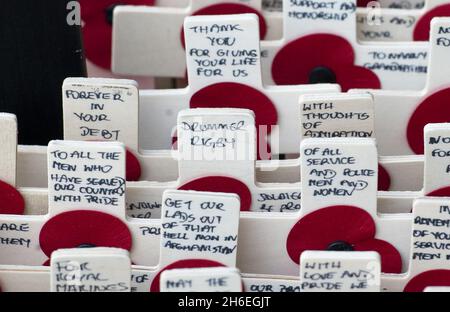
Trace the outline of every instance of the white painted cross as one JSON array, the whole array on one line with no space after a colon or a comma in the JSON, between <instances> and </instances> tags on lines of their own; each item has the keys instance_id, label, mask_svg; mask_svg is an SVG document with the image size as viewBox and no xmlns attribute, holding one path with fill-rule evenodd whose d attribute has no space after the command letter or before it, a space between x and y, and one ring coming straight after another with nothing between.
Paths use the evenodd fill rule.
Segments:
<instances>
[{"instance_id":1,"label":"white painted cross","mask_svg":"<svg viewBox=\"0 0 450 312\"><path fill-rule=\"evenodd\" d=\"M125 204L125 149L123 144L116 142L51 141L48 148L48 213L44 215L8 215L0 216L0 238L1 244L0 263L7 264L41 265L49 259L52 252L62 248L75 248L81 246L116 247L129 250L133 249L132 253L133 261L137 263L147 263L158 257L143 251L159 244L152 239L159 236L159 226L155 220L127 220Z\"/></svg>"},{"instance_id":2,"label":"white painted cross","mask_svg":"<svg viewBox=\"0 0 450 312\"><path fill-rule=\"evenodd\" d=\"M420 91L355 90L351 92L369 92L373 95L376 119L375 126L379 151L381 155L400 155L423 154L424 150L423 143L423 129L427 123L438 123L450 121L448 117L450 111L446 104L450 96L449 64L448 57L450 50L450 18L434 18L431 24L430 47L430 53L426 87Z\"/></svg>"},{"instance_id":3,"label":"white painted cross","mask_svg":"<svg viewBox=\"0 0 450 312\"><path fill-rule=\"evenodd\" d=\"M297 1L283 0L283 26L284 30L283 39L279 41L262 42L261 46L262 52L263 79L266 84L288 85L321 81L337 81L345 91L351 88L380 88L388 90L420 89L425 85L428 46L425 42L406 45L402 43L361 43L357 40L356 17L356 1L341 0L324 3L319 0L307 1Z\"/></svg>"},{"instance_id":4,"label":"white painted cross","mask_svg":"<svg viewBox=\"0 0 450 312\"><path fill-rule=\"evenodd\" d=\"M251 13L260 14L261 10L261 0L229 0L225 1L211 0L190 0L186 7L165 7L119 6L114 10L113 41L113 71L117 73L164 77L184 77L186 68L184 47L182 41L183 20L187 17L193 15L216 15L220 12L227 14ZM268 30L261 14L261 29Z\"/></svg>"},{"instance_id":5,"label":"white painted cross","mask_svg":"<svg viewBox=\"0 0 450 312\"><path fill-rule=\"evenodd\" d=\"M415 201L413 211L414 218L411 245L411 258L410 267L407 275L403 280L406 285L403 291L422 291L429 286L450 286L450 270L448 270L450 257L446 247L447 242L450 235L450 207L448 198L439 199L437 198L424 198Z\"/></svg>"},{"instance_id":6,"label":"white painted cross","mask_svg":"<svg viewBox=\"0 0 450 312\"><path fill-rule=\"evenodd\" d=\"M302 192L300 216L298 221L291 229L287 238L287 251L290 257L294 262L298 263L303 252L309 250L350 251L376 251L381 253L382 271L388 273L400 273L402 266L401 257L393 242L397 227L386 218L381 218L377 213L377 176L378 166L376 148L374 139L364 138L336 138L332 139L306 139L301 142L301 178Z\"/></svg>"},{"instance_id":7,"label":"white painted cross","mask_svg":"<svg viewBox=\"0 0 450 312\"><path fill-rule=\"evenodd\" d=\"M16 188L17 140L17 120L15 115L3 113L0 113L0 153L1 157L0 168L0 213L9 214L23 214L25 207L25 200Z\"/></svg>"},{"instance_id":8,"label":"white painted cross","mask_svg":"<svg viewBox=\"0 0 450 312\"><path fill-rule=\"evenodd\" d=\"M391 46L380 43L372 47L358 43L357 36L356 19L365 21L375 13L362 9L356 10L356 1L341 1L321 5L319 1L305 2L300 15L306 13L305 18L299 17L300 28L294 19L289 20L289 12L285 9L283 14L267 11L259 14L260 22L268 25L266 39L271 41L261 43L263 47L264 63L263 77L266 84L273 84L271 69L274 50L281 44L275 40L279 40L284 32L284 40L285 44L293 38L288 34L293 33L295 38L313 33L317 33L316 29L321 29L321 33L335 34L346 39L355 51L356 57L355 64L372 69L380 79L383 88L390 89L401 89L410 88L419 89L424 85L427 44L416 44L407 47L403 45ZM204 1L195 1L188 7L159 7L147 8L143 7L121 6L115 9L113 67L115 72L123 74L134 74L165 77L185 77L185 63L183 56L183 46L180 39L183 18L193 13L193 5L204 6ZM261 0L252 0L244 4L253 8L238 12L257 13L261 8ZM350 75L345 78L340 69L336 74L343 85L356 87ZM315 10L320 5L323 12L319 11L316 15L309 17L308 12L308 6ZM402 63L396 64L379 55L390 54L397 61L401 59ZM335 50L340 53L335 44L323 50ZM416 68L417 72L404 72L404 68ZM344 51L343 53L350 61L352 52ZM289 8L291 4L287 0L284 8ZM361 71L349 68L359 74ZM322 19L317 17L319 15L327 17ZM241 6L243 1L236 0ZM362 25L363 30L368 26ZM319 45L316 50L321 50ZM319 28L315 27L320 23Z\"/></svg>"},{"instance_id":9,"label":"white painted cross","mask_svg":"<svg viewBox=\"0 0 450 312\"><path fill-rule=\"evenodd\" d=\"M17 139L17 121L16 116L11 114L1 113L0 116L0 153L2 156L2 160L0 163L0 180L13 186L15 186L16 182L16 161Z\"/></svg>"},{"instance_id":10,"label":"white painted cross","mask_svg":"<svg viewBox=\"0 0 450 312\"><path fill-rule=\"evenodd\" d=\"M293 120L293 116L298 116L298 98L301 94L338 92L339 88L335 84L292 86L264 87L261 79L260 52L258 34L258 23L256 15L245 14L243 15L211 16L198 16L185 18L185 27L187 70L189 85L186 89L166 90L151 90L141 91L140 104L140 141L143 149L167 149L171 147L172 137L177 114L183 109L212 107L225 108L239 108L250 109L254 111L260 139L258 155L260 159L268 159L266 141L270 142L272 154L283 153L298 153L299 139L298 134L300 130L297 120ZM151 134L158 133L156 137Z\"/></svg>"}]
</instances>

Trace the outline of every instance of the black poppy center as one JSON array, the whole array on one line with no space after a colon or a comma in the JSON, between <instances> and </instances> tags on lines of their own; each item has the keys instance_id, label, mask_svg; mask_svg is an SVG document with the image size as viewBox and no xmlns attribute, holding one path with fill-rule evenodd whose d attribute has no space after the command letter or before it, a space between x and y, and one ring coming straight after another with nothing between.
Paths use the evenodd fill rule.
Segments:
<instances>
[{"instance_id":1,"label":"black poppy center","mask_svg":"<svg viewBox=\"0 0 450 312\"><path fill-rule=\"evenodd\" d=\"M330 69L324 66L320 66L313 68L309 74L309 84L326 83L336 83L336 76L334 72Z\"/></svg>"},{"instance_id":2,"label":"black poppy center","mask_svg":"<svg viewBox=\"0 0 450 312\"><path fill-rule=\"evenodd\" d=\"M97 247L93 244L87 243L82 243L84 244L80 244L77 248L94 248Z\"/></svg>"},{"instance_id":3,"label":"black poppy center","mask_svg":"<svg viewBox=\"0 0 450 312\"><path fill-rule=\"evenodd\" d=\"M328 245L327 250L328 251L354 251L354 250L353 246L349 243L344 241L335 241Z\"/></svg>"}]
</instances>

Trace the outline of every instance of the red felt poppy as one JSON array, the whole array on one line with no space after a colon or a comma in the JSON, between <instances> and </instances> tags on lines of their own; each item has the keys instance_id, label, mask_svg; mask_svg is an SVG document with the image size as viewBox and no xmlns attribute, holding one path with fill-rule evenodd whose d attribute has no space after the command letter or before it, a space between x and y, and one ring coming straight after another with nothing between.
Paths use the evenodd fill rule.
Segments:
<instances>
[{"instance_id":1,"label":"red felt poppy","mask_svg":"<svg viewBox=\"0 0 450 312\"><path fill-rule=\"evenodd\" d=\"M247 186L239 180L233 178L221 176L210 176L193 180L183 185L178 188L180 190L188 190L197 191L212 192L233 193L239 195L241 204L240 211L249 211L251 207L252 200L251 193Z\"/></svg>"},{"instance_id":2,"label":"red felt poppy","mask_svg":"<svg viewBox=\"0 0 450 312\"><path fill-rule=\"evenodd\" d=\"M446 270L442 269L443 270L432 270L421 273L412 278L404 288L404 292L423 292L426 287L439 287L443 286L446 287L450 287L450 270Z\"/></svg>"},{"instance_id":3,"label":"red felt poppy","mask_svg":"<svg viewBox=\"0 0 450 312\"><path fill-rule=\"evenodd\" d=\"M112 31L112 19L113 7L116 5L154 5L155 0L79 0L81 7L81 17L84 24L82 29L85 53L88 59L95 64L105 69L111 69L111 63Z\"/></svg>"},{"instance_id":4,"label":"red felt poppy","mask_svg":"<svg viewBox=\"0 0 450 312\"><path fill-rule=\"evenodd\" d=\"M126 181L139 181L141 174L141 166L139 161L135 155L127 149L126 152Z\"/></svg>"},{"instance_id":5,"label":"red felt poppy","mask_svg":"<svg viewBox=\"0 0 450 312\"><path fill-rule=\"evenodd\" d=\"M431 192L426 195L426 196L437 197L450 197L450 187L445 187L438 189Z\"/></svg>"},{"instance_id":6,"label":"red felt poppy","mask_svg":"<svg viewBox=\"0 0 450 312\"><path fill-rule=\"evenodd\" d=\"M375 1L373 0L357 0L357 6L360 7L367 7L369 3Z\"/></svg>"},{"instance_id":7,"label":"red felt poppy","mask_svg":"<svg viewBox=\"0 0 450 312\"><path fill-rule=\"evenodd\" d=\"M265 142L267 140L261 140L259 135L265 126L267 130L264 134L270 135L273 126L277 124L278 116L275 106L271 100L264 94L258 90L246 85L238 83L226 82L228 83L219 83L208 86L195 93L190 100L190 108L235 108L248 109L253 111L255 115L255 121L257 132L257 139L258 159L270 159L270 148L267 144L263 144L265 148L261 147L260 141Z\"/></svg>"},{"instance_id":8,"label":"red felt poppy","mask_svg":"<svg viewBox=\"0 0 450 312\"><path fill-rule=\"evenodd\" d=\"M435 17L446 17L450 16L450 4L445 4L436 7L423 15L418 21L415 26L413 36L414 41L428 41L430 33L430 26L431 20Z\"/></svg>"},{"instance_id":9,"label":"red felt poppy","mask_svg":"<svg viewBox=\"0 0 450 312\"><path fill-rule=\"evenodd\" d=\"M212 5L200 9L192 14L192 16L217 15L245 14L256 14L259 19L259 26L260 38L262 41L265 37L267 32L267 25L265 19L260 12L249 6L244 4L234 3L220 3ZM181 33L181 40L183 48L185 48L184 32L182 28Z\"/></svg>"},{"instance_id":10,"label":"red felt poppy","mask_svg":"<svg viewBox=\"0 0 450 312\"><path fill-rule=\"evenodd\" d=\"M25 206L25 202L22 196L18 190L14 187L0 180L0 214L10 214L19 215L24 213Z\"/></svg>"},{"instance_id":11,"label":"red felt poppy","mask_svg":"<svg viewBox=\"0 0 450 312\"><path fill-rule=\"evenodd\" d=\"M378 166L378 190L381 191L388 191L390 188L391 183L391 179L389 174L385 168L380 164Z\"/></svg>"},{"instance_id":12,"label":"red felt poppy","mask_svg":"<svg viewBox=\"0 0 450 312\"><path fill-rule=\"evenodd\" d=\"M287 44L278 52L273 61L272 68L272 77L276 84L281 85L289 85L315 83L321 82L336 83L340 84L343 91L353 88L364 88L377 89L381 88L381 84L376 74L370 70L359 66L354 65L355 55L353 48L347 40L339 36L327 34L314 34L299 38Z\"/></svg>"},{"instance_id":13,"label":"red felt poppy","mask_svg":"<svg viewBox=\"0 0 450 312\"><path fill-rule=\"evenodd\" d=\"M160 292L160 277L162 273L167 270L179 269L194 268L199 268L222 267L226 266L216 261L209 260L199 259L187 259L185 260L181 260L173 263L167 266L158 273L153 280L150 288L150 292Z\"/></svg>"},{"instance_id":14,"label":"red felt poppy","mask_svg":"<svg viewBox=\"0 0 450 312\"><path fill-rule=\"evenodd\" d=\"M50 258L52 252L59 249L66 248L76 248L80 246L87 245L99 247L115 247L130 250L132 245L132 237L127 225L119 219L111 215L102 212L81 210L70 211L59 214L53 217L45 223L41 230L39 238L42 251Z\"/></svg>"},{"instance_id":15,"label":"red felt poppy","mask_svg":"<svg viewBox=\"0 0 450 312\"><path fill-rule=\"evenodd\" d=\"M291 230L288 236L287 243L287 250L290 257L295 263L299 263L300 255L307 250L343 250L366 251L376 251L381 255L382 271L386 273L401 273L402 265L401 256L394 246L383 240L375 239L376 229L375 223L370 214L362 209L351 206L332 206L318 210L307 215L300 219Z\"/></svg>"},{"instance_id":16,"label":"red felt poppy","mask_svg":"<svg viewBox=\"0 0 450 312\"><path fill-rule=\"evenodd\" d=\"M443 123L450 122L450 107L448 104L450 101L450 87L436 92L429 96L420 103L410 118L407 128L407 138L410 148L417 154L424 154L424 127L429 123Z\"/></svg>"}]
</instances>

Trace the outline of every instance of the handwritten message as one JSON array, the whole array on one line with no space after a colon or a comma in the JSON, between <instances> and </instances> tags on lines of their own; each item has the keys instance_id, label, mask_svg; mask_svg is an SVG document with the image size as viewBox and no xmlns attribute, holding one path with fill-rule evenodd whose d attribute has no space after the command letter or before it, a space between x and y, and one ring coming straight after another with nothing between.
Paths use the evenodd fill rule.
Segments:
<instances>
[{"instance_id":1,"label":"handwritten message","mask_svg":"<svg viewBox=\"0 0 450 312\"><path fill-rule=\"evenodd\" d=\"M271 11L280 12L282 11L283 1L281 0L262 0L262 6L264 10Z\"/></svg>"},{"instance_id":2,"label":"handwritten message","mask_svg":"<svg viewBox=\"0 0 450 312\"><path fill-rule=\"evenodd\" d=\"M78 142L64 141L53 141L49 144L48 153L48 165L49 171L48 184L50 205L56 209L82 208L103 208L107 210L114 210L119 214L121 210L125 211L125 154L123 145L119 143Z\"/></svg>"},{"instance_id":3,"label":"handwritten message","mask_svg":"<svg viewBox=\"0 0 450 312\"><path fill-rule=\"evenodd\" d=\"M303 0L291 0L289 1L284 1L290 4L286 6L287 14L287 18L299 20L326 20L343 21L347 20L351 15L353 18L356 11L356 1L319 1L311 0L307 1Z\"/></svg>"},{"instance_id":4,"label":"handwritten message","mask_svg":"<svg viewBox=\"0 0 450 312\"><path fill-rule=\"evenodd\" d=\"M436 190L450 185L450 124L429 124L424 129L425 143L424 154L425 160L424 193L427 194Z\"/></svg>"},{"instance_id":5,"label":"handwritten message","mask_svg":"<svg viewBox=\"0 0 450 312\"><path fill-rule=\"evenodd\" d=\"M321 144L314 147L305 147L302 152L303 159L302 166L306 171L302 175L305 179L302 185L303 192L307 190L310 195L317 198L333 196L334 197L350 197L367 189L370 184L374 184L376 180L376 169L361 161L366 155L359 154L360 149L345 148L344 146L338 147L337 146Z\"/></svg>"},{"instance_id":6,"label":"handwritten message","mask_svg":"<svg viewBox=\"0 0 450 312\"><path fill-rule=\"evenodd\" d=\"M26 249L30 248L31 242L31 237L32 233L30 233L30 225L25 222L14 223L16 222L2 222L0 225L0 245L4 246L8 246L12 248L21 248Z\"/></svg>"},{"instance_id":7,"label":"handwritten message","mask_svg":"<svg viewBox=\"0 0 450 312\"><path fill-rule=\"evenodd\" d=\"M176 260L189 258L210 259L216 260L227 266L235 266L237 248L238 228L240 203L235 195L214 195L210 193L183 191L166 191L163 197L162 233L161 238L161 255L163 263L170 263Z\"/></svg>"},{"instance_id":8,"label":"handwritten message","mask_svg":"<svg viewBox=\"0 0 450 312\"><path fill-rule=\"evenodd\" d=\"M298 212L301 207L301 195L300 191L293 191L289 192L279 191L274 191L270 192L269 191L265 192L260 192L256 198L257 206L257 211L266 212L286 212L284 213L293 212Z\"/></svg>"},{"instance_id":9,"label":"handwritten message","mask_svg":"<svg viewBox=\"0 0 450 312\"><path fill-rule=\"evenodd\" d=\"M301 122L302 138L310 137L315 138L350 137L374 137L374 118L373 101L370 95L362 95L358 96L352 95L336 95L335 97L313 96L303 96L300 101L301 105Z\"/></svg>"},{"instance_id":10,"label":"handwritten message","mask_svg":"<svg viewBox=\"0 0 450 312\"><path fill-rule=\"evenodd\" d=\"M65 80L63 88L64 128L65 139L71 140L100 141L119 141L123 142L133 149L137 149L138 129L138 91L135 82L127 80L99 79L84 78L70 78Z\"/></svg>"},{"instance_id":11,"label":"handwritten message","mask_svg":"<svg viewBox=\"0 0 450 312\"><path fill-rule=\"evenodd\" d=\"M301 288L299 280L281 280L273 279L245 278L245 290L248 292L265 292L269 293L273 292L277 293L280 292L285 293L296 292L300 292Z\"/></svg>"},{"instance_id":12,"label":"handwritten message","mask_svg":"<svg viewBox=\"0 0 450 312\"><path fill-rule=\"evenodd\" d=\"M178 119L179 150L182 160L254 160L256 153L255 143L256 139L254 123L254 118L252 114L241 112L236 114L236 110L226 109L196 109L198 110L185 111L181 112Z\"/></svg>"},{"instance_id":13,"label":"handwritten message","mask_svg":"<svg viewBox=\"0 0 450 312\"><path fill-rule=\"evenodd\" d=\"M203 84L210 84L215 81L220 82L230 80L244 82L251 82L260 81L260 58L258 28L258 19L251 15L245 15L237 17L230 15L231 16L211 17L212 16L186 18L184 28L186 41L187 63L189 76L195 79L190 79L190 85Z\"/></svg>"},{"instance_id":14,"label":"handwritten message","mask_svg":"<svg viewBox=\"0 0 450 312\"><path fill-rule=\"evenodd\" d=\"M242 283L239 271L234 268L201 268L199 269L182 269L165 271L161 274L160 287L162 292L242 292Z\"/></svg>"},{"instance_id":15,"label":"handwritten message","mask_svg":"<svg viewBox=\"0 0 450 312\"><path fill-rule=\"evenodd\" d=\"M448 201L439 199L422 199L415 202L414 207L413 239L412 244L412 260L414 269L446 268L450 259L450 208Z\"/></svg>"},{"instance_id":16,"label":"handwritten message","mask_svg":"<svg viewBox=\"0 0 450 312\"><path fill-rule=\"evenodd\" d=\"M301 261L301 271L300 275L301 285L301 292L327 292L350 291L354 292L371 291L380 291L380 280L381 268L379 256L376 252L333 252L309 251L302 254Z\"/></svg>"},{"instance_id":17,"label":"handwritten message","mask_svg":"<svg viewBox=\"0 0 450 312\"><path fill-rule=\"evenodd\" d=\"M129 257L126 251L117 249L105 248L96 248L92 249L81 249L59 250L53 253L51 263L51 290L54 292L129 292L131 281L131 266Z\"/></svg>"}]
</instances>

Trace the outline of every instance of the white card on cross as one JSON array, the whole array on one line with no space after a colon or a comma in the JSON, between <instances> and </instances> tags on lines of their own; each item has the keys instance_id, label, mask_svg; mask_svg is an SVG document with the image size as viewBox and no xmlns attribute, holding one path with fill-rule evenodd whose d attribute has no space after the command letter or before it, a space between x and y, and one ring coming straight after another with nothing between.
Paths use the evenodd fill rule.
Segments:
<instances>
[{"instance_id":1,"label":"white card on cross","mask_svg":"<svg viewBox=\"0 0 450 312\"><path fill-rule=\"evenodd\" d=\"M217 267L219 268L205 268L183 269L168 270L163 272L161 275L160 286L161 292L242 292L242 282L239 270L235 268Z\"/></svg>"},{"instance_id":2,"label":"white card on cross","mask_svg":"<svg viewBox=\"0 0 450 312\"><path fill-rule=\"evenodd\" d=\"M51 259L51 292L129 292L131 280L131 263L128 252L122 249L112 248L86 248L82 249L61 249L53 252Z\"/></svg>"},{"instance_id":3,"label":"white card on cross","mask_svg":"<svg viewBox=\"0 0 450 312\"><path fill-rule=\"evenodd\" d=\"M381 272L380 257L378 253L374 252L355 252L333 251L307 251L302 254L300 262L300 274L301 292L375 292L380 291L380 280Z\"/></svg>"}]
</instances>

